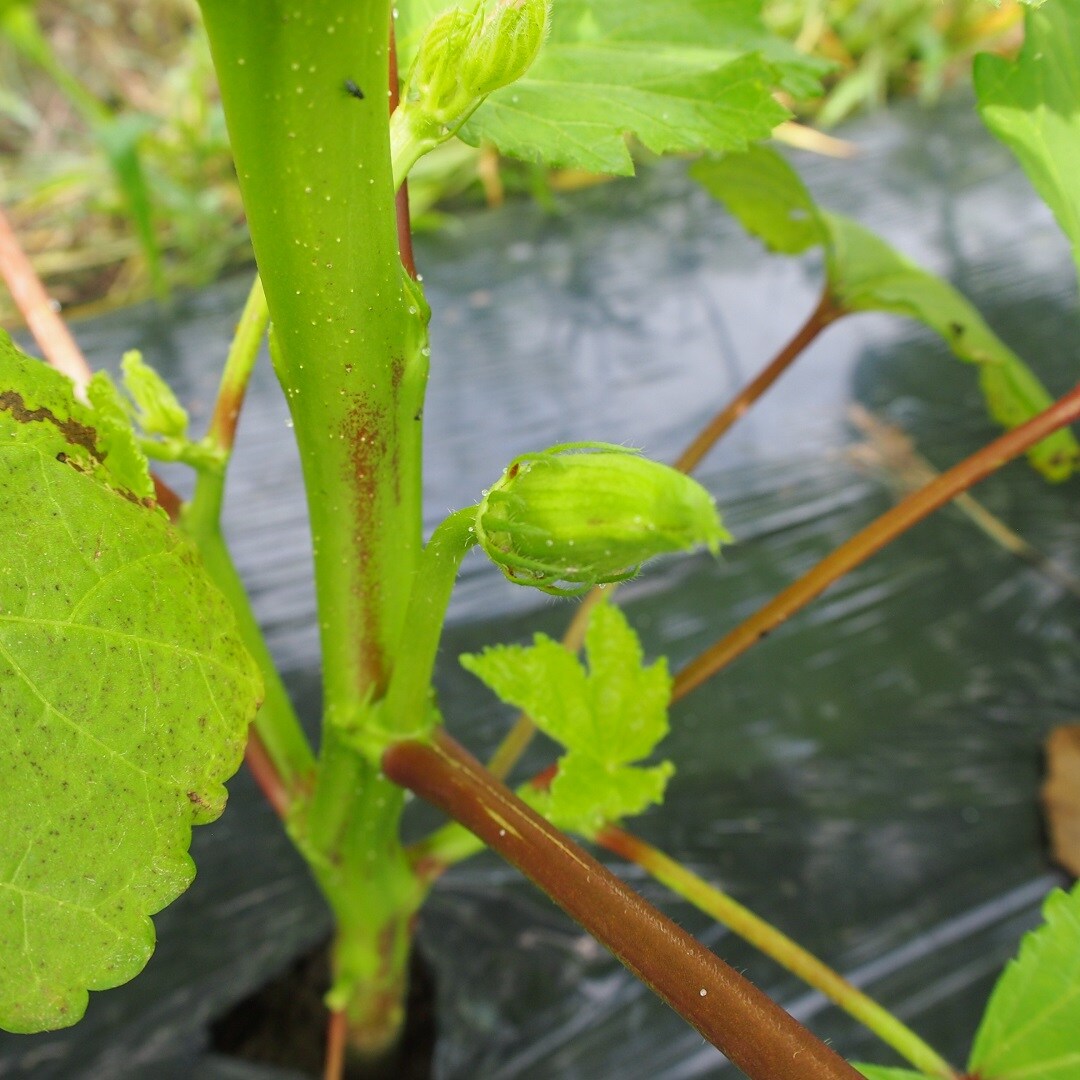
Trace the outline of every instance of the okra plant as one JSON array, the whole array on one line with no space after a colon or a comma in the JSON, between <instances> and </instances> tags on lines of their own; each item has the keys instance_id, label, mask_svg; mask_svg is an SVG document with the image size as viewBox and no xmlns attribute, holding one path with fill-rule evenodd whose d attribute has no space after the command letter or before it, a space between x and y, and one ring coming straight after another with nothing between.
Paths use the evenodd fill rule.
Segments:
<instances>
[{"instance_id":1,"label":"okra plant","mask_svg":"<svg viewBox=\"0 0 1080 1080\"><path fill-rule=\"evenodd\" d=\"M753 0L401 0L393 14L386 0L201 0L259 271L226 363L208 433L193 439L184 407L137 353L125 357L121 387L102 374L78 382L0 342L0 485L4 557L0 571L0 688L5 804L0 843L0 1025L25 1034L77 1023L89 996L136 977L154 948L153 916L191 883L190 830L224 811L227 781L245 757L335 916L328 1028L329 1059L378 1060L399 1038L414 917L443 871L489 844L511 860L753 1078L858 1077L858 1071L604 869L566 833L626 855L827 993L909 1061L912 1070L859 1066L865 1077L959 1080L962 1074L904 1025L746 909L619 826L660 801L675 764L657 758L670 706L885 543L1006 461L1024 453L1049 481L1066 481L1080 463L1080 448L1066 426L1080 415L1080 390L1056 401L960 295L854 222L817 207L785 158L763 144L788 115L775 94L809 95L822 68L764 32ZM692 174L774 251L824 250L823 299L789 346L669 467L625 447L593 442L524 448L487 490L422 540L421 455L430 314L409 246L405 179L419 158L452 137L543 163L621 175L634 171L627 135L651 152L693 155ZM730 542L711 494L685 474L815 336L842 317L870 309L921 319L977 370L992 416L1009 431L883 516L682 671L649 662L612 595L649 558ZM308 498L322 656L324 710L318 747L309 744L264 642L219 526L236 421L263 335L291 412ZM1052 0L1027 14L1028 41L1017 61L981 58L976 72L980 108L990 128L1012 148L1080 252L1080 94L1071 65L1080 48L1080 0ZM446 734L431 679L448 600L463 556L476 545L517 585L582 599L565 640L494 646L460 662L522 716L486 769ZM1080 1055L1078 997L1052 997L1080 976L1080 891L1049 898L1046 926L1031 936L995 991L964 1076L1065 1079ZM511 790L503 782L537 727L564 749L551 769ZM409 846L399 831L408 788L447 812L451 822ZM150 460L182 461L196 471L194 495L183 506L149 470Z\"/></svg>"}]
</instances>

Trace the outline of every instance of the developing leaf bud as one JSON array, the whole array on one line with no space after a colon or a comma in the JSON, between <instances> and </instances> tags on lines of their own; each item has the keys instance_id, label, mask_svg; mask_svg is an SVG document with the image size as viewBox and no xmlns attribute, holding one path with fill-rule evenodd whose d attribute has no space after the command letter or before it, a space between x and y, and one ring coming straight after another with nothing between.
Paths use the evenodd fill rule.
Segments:
<instances>
[{"instance_id":1,"label":"developing leaf bud","mask_svg":"<svg viewBox=\"0 0 1080 1080\"><path fill-rule=\"evenodd\" d=\"M137 409L139 424L146 433L178 438L184 438L188 425L188 415L162 377L144 362L140 351L132 350L124 354L121 363L123 382Z\"/></svg>"},{"instance_id":2,"label":"developing leaf bud","mask_svg":"<svg viewBox=\"0 0 1080 1080\"><path fill-rule=\"evenodd\" d=\"M478 542L511 581L559 595L578 595L594 585L624 580L636 574L642 562L655 555L706 546L714 553L730 536L721 524L713 499L700 484L674 469L639 456L636 451L606 443L574 443L515 458L479 505L475 530Z\"/></svg>"}]
</instances>

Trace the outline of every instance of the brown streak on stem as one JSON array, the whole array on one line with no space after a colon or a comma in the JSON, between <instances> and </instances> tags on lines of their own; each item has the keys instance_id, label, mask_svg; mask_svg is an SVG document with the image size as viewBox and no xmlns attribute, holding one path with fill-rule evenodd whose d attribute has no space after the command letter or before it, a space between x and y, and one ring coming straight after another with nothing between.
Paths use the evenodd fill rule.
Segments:
<instances>
[{"instance_id":1,"label":"brown streak on stem","mask_svg":"<svg viewBox=\"0 0 1080 1080\"><path fill-rule=\"evenodd\" d=\"M454 817L519 869L753 1080L856 1080L858 1073L743 977L646 902L585 851L535 813L444 732L437 733L434 744L407 741L392 746L382 758L386 775Z\"/></svg>"},{"instance_id":2,"label":"brown streak on stem","mask_svg":"<svg viewBox=\"0 0 1080 1080\"><path fill-rule=\"evenodd\" d=\"M1052 433L1080 417L1080 385L1047 410L989 444L900 502L834 551L802 577L676 674L671 699L676 701L698 687L839 579L928 515Z\"/></svg>"},{"instance_id":3,"label":"brown streak on stem","mask_svg":"<svg viewBox=\"0 0 1080 1080\"><path fill-rule=\"evenodd\" d=\"M388 667L379 635L379 604L381 584L377 567L372 564L369 553L374 549L373 534L378 522L379 472L387 456L386 410L358 395L348 412L340 437L349 444L350 470L342 479L352 493L353 502L355 567L355 589L358 595L357 609L363 624L355 628L354 638L363 678L363 692L371 688L378 695L385 691Z\"/></svg>"},{"instance_id":4,"label":"brown streak on stem","mask_svg":"<svg viewBox=\"0 0 1080 1080\"><path fill-rule=\"evenodd\" d=\"M726 405L707 424L675 462L674 467L685 473L690 473L714 445L748 410L826 327L845 313L834 301L827 288L817 305L804 324L777 354L771 362Z\"/></svg>"},{"instance_id":5,"label":"brown streak on stem","mask_svg":"<svg viewBox=\"0 0 1080 1080\"><path fill-rule=\"evenodd\" d=\"M238 384L221 387L216 402L209 429L214 445L225 451L230 451L234 445L236 429L246 393L248 382L246 378Z\"/></svg>"}]
</instances>

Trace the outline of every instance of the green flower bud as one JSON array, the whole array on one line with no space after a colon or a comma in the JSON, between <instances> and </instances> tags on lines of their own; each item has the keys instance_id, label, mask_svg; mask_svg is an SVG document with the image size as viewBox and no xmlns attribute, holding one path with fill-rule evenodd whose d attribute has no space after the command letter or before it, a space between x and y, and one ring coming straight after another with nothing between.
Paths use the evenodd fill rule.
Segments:
<instances>
[{"instance_id":1,"label":"green flower bud","mask_svg":"<svg viewBox=\"0 0 1080 1080\"><path fill-rule=\"evenodd\" d=\"M402 97L403 105L412 108L430 124L448 124L467 111L473 104L475 95L462 79L460 70L471 44L483 32L484 8L481 0L472 9L450 8L432 20L425 32L406 78Z\"/></svg>"},{"instance_id":2,"label":"green flower bud","mask_svg":"<svg viewBox=\"0 0 1080 1080\"><path fill-rule=\"evenodd\" d=\"M547 33L550 0L500 0L478 36L471 41L462 62L461 78L475 97L481 98L521 78L536 59Z\"/></svg>"},{"instance_id":3,"label":"green flower bud","mask_svg":"<svg viewBox=\"0 0 1080 1080\"><path fill-rule=\"evenodd\" d=\"M702 544L717 553L721 542L732 539L722 525L713 499L700 484L674 469L639 456L638 452L606 443L574 443L515 458L478 507L475 531L480 545L513 583L533 586L558 595L576 595L596 585L634 577L643 561L659 553L689 550Z\"/></svg>"},{"instance_id":4,"label":"green flower bud","mask_svg":"<svg viewBox=\"0 0 1080 1080\"><path fill-rule=\"evenodd\" d=\"M432 125L450 125L466 116L489 94L521 77L533 62L546 35L548 20L548 0L500 0L488 16L484 0L479 0L471 9L453 8L444 11L432 21L425 32L406 78L402 97L405 106L416 111L415 123L422 121Z\"/></svg>"}]
</instances>

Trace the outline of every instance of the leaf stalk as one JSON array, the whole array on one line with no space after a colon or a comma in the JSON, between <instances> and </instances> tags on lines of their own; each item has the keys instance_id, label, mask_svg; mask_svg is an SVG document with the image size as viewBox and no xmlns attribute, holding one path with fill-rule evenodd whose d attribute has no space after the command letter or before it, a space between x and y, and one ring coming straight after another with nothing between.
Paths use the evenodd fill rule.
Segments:
<instances>
[{"instance_id":1,"label":"leaf stalk","mask_svg":"<svg viewBox=\"0 0 1080 1080\"><path fill-rule=\"evenodd\" d=\"M1045 438L1049 434L1080 418L1080 385L1037 416L990 443L897 504L835 550L748 619L685 666L675 676L672 698L675 702L697 688L844 576L923 519Z\"/></svg>"},{"instance_id":2,"label":"leaf stalk","mask_svg":"<svg viewBox=\"0 0 1080 1080\"><path fill-rule=\"evenodd\" d=\"M645 983L754 1080L856 1080L860 1074L744 978L645 901L585 851L533 811L442 730L431 743L408 741L391 746L382 759L385 774L458 820L533 881Z\"/></svg>"}]
</instances>

